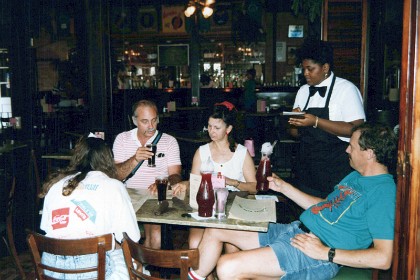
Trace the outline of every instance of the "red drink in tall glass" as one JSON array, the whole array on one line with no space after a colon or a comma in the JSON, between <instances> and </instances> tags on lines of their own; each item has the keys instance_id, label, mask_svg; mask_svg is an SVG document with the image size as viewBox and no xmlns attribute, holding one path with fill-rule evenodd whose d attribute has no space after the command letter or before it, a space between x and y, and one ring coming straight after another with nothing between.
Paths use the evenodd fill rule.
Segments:
<instances>
[{"instance_id":1,"label":"red drink in tall glass","mask_svg":"<svg viewBox=\"0 0 420 280\"><path fill-rule=\"evenodd\" d=\"M263 154L257 170L256 177L257 183L256 188L257 192L267 192L269 189L269 183L267 179L268 176L272 176L271 166L271 162L269 157L267 155Z\"/></svg>"},{"instance_id":2,"label":"red drink in tall glass","mask_svg":"<svg viewBox=\"0 0 420 280\"><path fill-rule=\"evenodd\" d=\"M211 180L212 173L201 173L202 178L201 181L200 185L196 198L198 206L198 215L202 217L211 217L213 213L213 206L215 202L215 200L213 188Z\"/></svg>"}]
</instances>

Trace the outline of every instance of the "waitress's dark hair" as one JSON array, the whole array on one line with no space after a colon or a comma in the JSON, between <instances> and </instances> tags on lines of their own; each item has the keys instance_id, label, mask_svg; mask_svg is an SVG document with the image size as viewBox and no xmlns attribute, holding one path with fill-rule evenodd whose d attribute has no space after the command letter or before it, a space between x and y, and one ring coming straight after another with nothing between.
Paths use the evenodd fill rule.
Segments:
<instances>
[{"instance_id":1,"label":"waitress's dark hair","mask_svg":"<svg viewBox=\"0 0 420 280\"><path fill-rule=\"evenodd\" d=\"M48 176L47 180L43 185L43 190L39 196L44 197L53 185L65 177L76 174L78 174L65 183L62 192L63 196L69 196L78 185L82 181L86 178L87 174L91 171L101 171L111 178L116 178L116 169L111 149L107 145L105 141L100 138L84 136L82 136L77 143L74 149L72 157L69 166L63 169L60 169Z\"/></svg>"},{"instance_id":2,"label":"waitress's dark hair","mask_svg":"<svg viewBox=\"0 0 420 280\"><path fill-rule=\"evenodd\" d=\"M237 138L236 132L237 122L237 110L233 104L229 102L225 101L224 102L215 104L213 112L208 118L221 119L226 123L227 126L231 125L232 129L228 136L229 146L230 149L233 153L236 149L236 143L238 143Z\"/></svg>"},{"instance_id":3,"label":"waitress's dark hair","mask_svg":"<svg viewBox=\"0 0 420 280\"><path fill-rule=\"evenodd\" d=\"M252 79L255 79L256 74L256 70L253 68L249 69L246 71L246 75L247 74L251 75Z\"/></svg>"},{"instance_id":4,"label":"waitress's dark hair","mask_svg":"<svg viewBox=\"0 0 420 280\"><path fill-rule=\"evenodd\" d=\"M297 65L301 64L305 59L309 59L320 65L329 64L331 72L334 68L333 53L333 48L328 42L309 37L309 38L305 40L301 46L296 52Z\"/></svg>"}]
</instances>

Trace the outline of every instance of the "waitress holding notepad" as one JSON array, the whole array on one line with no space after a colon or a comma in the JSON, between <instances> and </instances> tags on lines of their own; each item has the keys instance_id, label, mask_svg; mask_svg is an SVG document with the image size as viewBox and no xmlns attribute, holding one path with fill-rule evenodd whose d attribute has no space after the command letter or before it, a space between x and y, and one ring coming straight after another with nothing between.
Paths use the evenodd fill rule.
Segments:
<instances>
[{"instance_id":1,"label":"waitress holding notepad","mask_svg":"<svg viewBox=\"0 0 420 280\"><path fill-rule=\"evenodd\" d=\"M335 76L333 72L333 49L327 42L316 40L306 40L298 51L297 56L302 66L302 70L307 83L300 88L296 96L293 112L305 111L304 118L290 118L289 123L292 127L289 133L299 138L300 142L299 160L296 172L297 182L300 189L310 194L323 197L330 193L336 184L351 171L348 156L345 152L352 132L352 128L363 123L365 119L362 96L356 86L349 81Z\"/></svg>"}]
</instances>

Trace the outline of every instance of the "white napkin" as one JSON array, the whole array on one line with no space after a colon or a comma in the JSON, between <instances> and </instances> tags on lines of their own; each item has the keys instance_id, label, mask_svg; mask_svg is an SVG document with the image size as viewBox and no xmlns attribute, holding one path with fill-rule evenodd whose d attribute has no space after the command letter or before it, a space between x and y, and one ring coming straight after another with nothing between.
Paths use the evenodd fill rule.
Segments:
<instances>
[{"instance_id":1,"label":"white napkin","mask_svg":"<svg viewBox=\"0 0 420 280\"><path fill-rule=\"evenodd\" d=\"M194 218L196 220L202 220L215 219L214 214L214 210L211 217L202 217L198 215L198 212L195 212L189 213L193 219Z\"/></svg>"}]
</instances>

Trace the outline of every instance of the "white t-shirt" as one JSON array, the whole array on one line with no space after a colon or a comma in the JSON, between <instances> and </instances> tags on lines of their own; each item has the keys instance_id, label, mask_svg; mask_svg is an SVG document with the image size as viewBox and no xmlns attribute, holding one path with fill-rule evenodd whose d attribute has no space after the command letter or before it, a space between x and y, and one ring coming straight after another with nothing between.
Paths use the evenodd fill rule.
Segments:
<instances>
[{"instance_id":1,"label":"white t-shirt","mask_svg":"<svg viewBox=\"0 0 420 280\"><path fill-rule=\"evenodd\" d=\"M347 80L337 77L336 78L329 104L329 116L331 121L340 121L349 122L360 119L366 119L363 104L363 99L359 90L354 84ZM322 97L317 93L310 98L307 108L314 108L325 107L327 97L334 74L332 72L329 77L317 86L327 86L326 96ZM309 96L309 85L305 85L301 86L297 93L293 107L294 108L300 107L303 111ZM348 143L350 138L344 137L337 137Z\"/></svg>"},{"instance_id":2,"label":"white t-shirt","mask_svg":"<svg viewBox=\"0 0 420 280\"><path fill-rule=\"evenodd\" d=\"M146 159L141 166L133 176L126 183L128 188L147 189L152 184L153 184L157 175L168 175L168 167L171 166L181 165L179 145L177 141L173 136L163 133L157 145L156 157L155 162L157 167L148 167ZM142 146L137 136L137 127L135 129L118 134L114 142L113 147L114 158L116 163L124 162L125 161L134 155L138 148ZM157 130L155 134L148 140L146 144L152 143L158 133Z\"/></svg>"},{"instance_id":3,"label":"white t-shirt","mask_svg":"<svg viewBox=\"0 0 420 280\"><path fill-rule=\"evenodd\" d=\"M107 175L99 171L91 171L73 192L68 196L62 196L62 190L64 185L73 175L64 178L52 186L45 198L41 223L41 229L45 231L47 236L54 238L65 239L70 239L83 238L111 233L113 233L117 241L121 241L123 237L122 233L126 232L133 240L137 241L141 238L134 210L129 196L123 184L118 180L109 178Z\"/></svg>"},{"instance_id":4,"label":"white t-shirt","mask_svg":"<svg viewBox=\"0 0 420 280\"><path fill-rule=\"evenodd\" d=\"M247 148L240 144L237 145L236 149L232 158L228 161L224 163L219 163L215 162L211 156L211 153L209 144L206 144L199 147L199 149L201 162L202 166L207 160L210 157L214 167L214 173L218 174L220 172L224 176L228 177L234 180L245 181L243 171L243 167L247 151ZM227 189L235 191L240 191L233 186L227 185Z\"/></svg>"}]
</instances>

